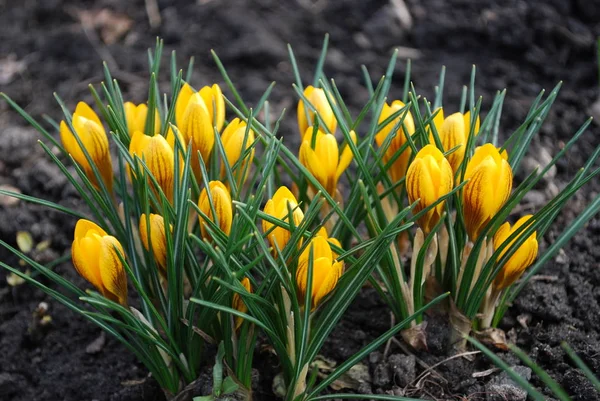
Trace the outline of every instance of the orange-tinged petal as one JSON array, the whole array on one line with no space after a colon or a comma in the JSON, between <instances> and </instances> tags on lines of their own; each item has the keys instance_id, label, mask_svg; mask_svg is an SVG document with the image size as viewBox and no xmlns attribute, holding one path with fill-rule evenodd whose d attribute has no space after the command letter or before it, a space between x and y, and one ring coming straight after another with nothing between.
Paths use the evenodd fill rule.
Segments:
<instances>
[{"instance_id":1,"label":"orange-tinged petal","mask_svg":"<svg viewBox=\"0 0 600 401\"><path fill-rule=\"evenodd\" d=\"M83 146L96 166L109 192L112 192L113 173L108 141L105 130L96 114L87 104L80 102L73 116L72 124ZM99 186L92 168L78 142L74 135L70 130L65 122L61 120L60 129L61 140L65 149L73 158L77 163L81 165L86 175L97 189Z\"/></svg>"},{"instance_id":2,"label":"orange-tinged petal","mask_svg":"<svg viewBox=\"0 0 600 401\"><path fill-rule=\"evenodd\" d=\"M463 207L465 218L465 224L471 241L475 241L484 227L501 208L509 197L512 189L512 171L508 163L493 145L487 144L476 149L473 156L467 165L464 179L469 180L463 189Z\"/></svg>"},{"instance_id":3,"label":"orange-tinged petal","mask_svg":"<svg viewBox=\"0 0 600 401\"><path fill-rule=\"evenodd\" d=\"M248 309L246 305L238 293L234 293L232 301L232 305L233 309L237 310L243 313L247 313ZM248 277L244 277L240 282L247 291L251 293L252 291L251 285L250 281ZM235 328L237 331L243 322L243 318L239 317L235 317Z\"/></svg>"},{"instance_id":4,"label":"orange-tinged petal","mask_svg":"<svg viewBox=\"0 0 600 401\"><path fill-rule=\"evenodd\" d=\"M415 157L408 170L406 176L406 186L409 202L413 203L418 199L420 200L413 211L417 213L434 204L437 200L451 191L453 187L453 173L449 163L440 151L434 145L430 144L419 151ZM419 224L425 233L429 233L437 223L443 214L444 201L440 203L423 215L419 220Z\"/></svg>"},{"instance_id":5,"label":"orange-tinged petal","mask_svg":"<svg viewBox=\"0 0 600 401\"><path fill-rule=\"evenodd\" d=\"M494 285L497 290L501 290L508 287L514 283L533 262L537 256L538 248L538 244L536 236L536 232L533 232L519 247L502 267L494 281ZM496 250L505 243L509 236L513 234L533 216L528 215L521 218L511 227L509 223L504 223L499 229L494 237L494 247ZM504 256L518 239L518 237L507 244L500 254L499 259Z\"/></svg>"},{"instance_id":6,"label":"orange-tinged petal","mask_svg":"<svg viewBox=\"0 0 600 401\"><path fill-rule=\"evenodd\" d=\"M125 305L127 296L127 286L125 273L121 262L114 250L115 246L124 256L122 247L114 237L107 235L105 231L90 220L80 219L76 225L72 250L73 264L78 273L95 287L104 296Z\"/></svg>"},{"instance_id":7,"label":"orange-tinged petal","mask_svg":"<svg viewBox=\"0 0 600 401\"><path fill-rule=\"evenodd\" d=\"M167 249L165 228L164 224L164 220L162 216L155 214L150 214L148 219L144 213L140 216L139 227L140 238L145 249L149 251L150 247L157 264L164 270L166 270ZM148 236L148 227L150 232L150 242ZM148 220L150 224L148 225Z\"/></svg>"},{"instance_id":8,"label":"orange-tinged petal","mask_svg":"<svg viewBox=\"0 0 600 401\"><path fill-rule=\"evenodd\" d=\"M127 305L127 283L126 274L119 256L119 252L123 258L124 256L123 248L116 238L111 236L105 236L100 239L101 248L99 258L99 267L103 285L109 297L122 305Z\"/></svg>"}]
</instances>

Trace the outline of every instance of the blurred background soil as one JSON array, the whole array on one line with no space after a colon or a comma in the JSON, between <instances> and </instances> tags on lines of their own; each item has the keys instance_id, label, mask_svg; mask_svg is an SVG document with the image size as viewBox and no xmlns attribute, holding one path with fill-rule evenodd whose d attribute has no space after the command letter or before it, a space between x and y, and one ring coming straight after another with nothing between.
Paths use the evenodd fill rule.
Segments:
<instances>
[{"instance_id":1,"label":"blurred background soil","mask_svg":"<svg viewBox=\"0 0 600 401\"><path fill-rule=\"evenodd\" d=\"M244 99L255 104L272 81L278 81L270 99L273 115L289 110L281 132L288 146L296 147L295 97L287 44L293 45L305 82L310 82L325 32L330 34L330 51L324 67L355 114L368 98L359 66L366 65L375 83L381 77L395 47L399 55L390 97L401 97L406 61L412 59L412 80L419 93L432 99L442 65L447 67L444 103L446 113L457 111L462 87L468 83L472 64L477 66L476 95L482 95L484 114L497 91L508 87L501 123L502 136L507 137L524 119L531 103L542 88L549 91L561 80L564 87L533 146L527 165L544 164L546 154L555 155L592 113L591 105L598 97L598 73L593 45L600 34L600 2L584 0L390 0L287 0L241 0L157 1L161 23L151 26L144 1L0 0L0 88L37 119L45 114L60 120L60 110L51 94L58 93L72 109L78 100L92 101L87 85L103 80L101 61L106 61L129 101L142 102L147 96L147 50L159 35L165 42L165 56L176 48L179 65L185 66L190 55L195 57L195 70L191 83L196 87L215 82L224 83L209 53L214 48ZM0 271L0 400L161 400L163 394L141 364L114 339L100 337L100 330L32 287L8 285L4 270ZM596 217L525 289L501 326L577 400L600 400L600 396L563 354L559 342L568 341L596 374L600 374L600 220ZM435 374L421 375L425 367L444 361L445 328L431 321L429 352L406 356L395 344L387 356L376 352L364 361L369 378L354 391L396 394L434 399L469 400L523 399L522 394L500 399L496 391L508 382L481 357L472 362L459 358L440 363ZM84 210L74 190L37 144L39 137L5 102L0 102L0 186ZM34 251L33 257L45 263L69 252L75 220L45 208L0 197L0 239L14 246L18 230L30 232L35 243L50 243ZM389 312L373 291L363 290L324 349L324 356L339 363L390 327ZM583 140L558 165L554 175L528 197L521 212L537 211L553 191L559 190L600 143L600 128L594 122ZM546 245L600 190L600 182L590 183L560 217L542 245ZM271 389L275 360L261 353L258 358L255 400L274 400ZM53 323L43 330L32 328L33 314L40 302L47 302ZM87 286L66 262L55 269L81 286ZM0 247L0 260L15 267L20 262ZM511 355L501 354L512 366L521 364ZM530 382L547 391L534 375ZM528 369L517 368L528 378Z\"/></svg>"}]
</instances>

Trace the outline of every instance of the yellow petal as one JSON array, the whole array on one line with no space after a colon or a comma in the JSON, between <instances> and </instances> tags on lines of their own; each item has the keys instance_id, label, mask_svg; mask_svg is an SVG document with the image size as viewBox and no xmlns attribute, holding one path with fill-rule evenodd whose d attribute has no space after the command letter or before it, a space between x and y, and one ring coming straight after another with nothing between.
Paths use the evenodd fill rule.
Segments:
<instances>
[{"instance_id":1,"label":"yellow petal","mask_svg":"<svg viewBox=\"0 0 600 401\"><path fill-rule=\"evenodd\" d=\"M165 230L163 217L156 214L150 214L148 219L145 214L140 215L139 228L140 237L145 249L149 250L151 245L152 252L157 264L164 270L166 270L167 247ZM150 223L149 227L150 229L150 241L148 241L148 228L147 219Z\"/></svg>"},{"instance_id":2,"label":"yellow petal","mask_svg":"<svg viewBox=\"0 0 600 401\"><path fill-rule=\"evenodd\" d=\"M184 119L184 115L186 111L188 103L191 97L195 92L189 84L185 83L181 88L177 98L175 115L176 119L176 124L178 127L182 125Z\"/></svg>"},{"instance_id":3,"label":"yellow petal","mask_svg":"<svg viewBox=\"0 0 600 401\"><path fill-rule=\"evenodd\" d=\"M175 178L174 165L174 154L172 149L169 145L165 138L160 135L156 135L150 139L148 145L144 152L147 167L152 174L163 191L169 203L173 201L174 179Z\"/></svg>"},{"instance_id":4,"label":"yellow petal","mask_svg":"<svg viewBox=\"0 0 600 401\"><path fill-rule=\"evenodd\" d=\"M103 286L98 263L100 251L100 245L93 235L100 232L94 230L97 226L93 223L82 219L77 222L76 229L75 238L72 245L72 256L73 264L78 274L91 284L103 294ZM87 236L88 231L91 234Z\"/></svg>"},{"instance_id":5,"label":"yellow petal","mask_svg":"<svg viewBox=\"0 0 600 401\"><path fill-rule=\"evenodd\" d=\"M216 83L212 87L206 86L202 88L199 92L206 106L213 125L220 132L224 124L225 118L225 104L221 89Z\"/></svg>"},{"instance_id":6,"label":"yellow petal","mask_svg":"<svg viewBox=\"0 0 600 401\"><path fill-rule=\"evenodd\" d=\"M99 257L99 267L103 285L110 298L118 302L122 305L127 305L127 281L125 271L118 253L124 258L123 248L116 238L111 236L104 236L101 241L101 249Z\"/></svg>"},{"instance_id":7,"label":"yellow petal","mask_svg":"<svg viewBox=\"0 0 600 401\"><path fill-rule=\"evenodd\" d=\"M318 140L315 149L315 153L321 164L328 178L328 182L332 182L335 178L339 160L339 151L336 138L330 134L325 134L318 137Z\"/></svg>"},{"instance_id":8,"label":"yellow petal","mask_svg":"<svg viewBox=\"0 0 600 401\"><path fill-rule=\"evenodd\" d=\"M327 189L328 179L327 172L323 166L321 161L312 148L308 141L303 141L299 153L299 160L304 166L315 178L323 187Z\"/></svg>"},{"instance_id":9,"label":"yellow petal","mask_svg":"<svg viewBox=\"0 0 600 401\"><path fill-rule=\"evenodd\" d=\"M443 108L441 107L435 110L439 110L433 119L433 122L438 133L439 135L440 130L445 119L444 114ZM430 140L430 143L434 143L436 142Z\"/></svg>"},{"instance_id":10,"label":"yellow petal","mask_svg":"<svg viewBox=\"0 0 600 401\"><path fill-rule=\"evenodd\" d=\"M97 125L102 126L102 123L98 116L88 104L84 102L79 102L76 107L76 109L73 115L73 117L78 116L84 117L84 118L92 121L96 123Z\"/></svg>"},{"instance_id":11,"label":"yellow petal","mask_svg":"<svg viewBox=\"0 0 600 401\"><path fill-rule=\"evenodd\" d=\"M338 164L335 176L336 181L337 181L350 164L353 158L353 154L351 149L349 145L346 145L339 159L339 164ZM356 145L357 141L356 133L353 129L349 134L353 143Z\"/></svg>"},{"instance_id":12,"label":"yellow petal","mask_svg":"<svg viewBox=\"0 0 600 401\"><path fill-rule=\"evenodd\" d=\"M446 152L459 146L459 147L447 156L447 158L455 173L464 159L466 139L464 119L463 115L460 113L454 113L445 119L438 133L443 147L443 151Z\"/></svg>"},{"instance_id":13,"label":"yellow petal","mask_svg":"<svg viewBox=\"0 0 600 401\"><path fill-rule=\"evenodd\" d=\"M232 306L233 308L243 313L247 313L248 309L246 305L243 301L238 293L233 294ZM245 289L249 292L252 292L250 280L246 276L240 282ZM235 330L238 330L243 322L243 318L239 317L235 317Z\"/></svg>"},{"instance_id":14,"label":"yellow petal","mask_svg":"<svg viewBox=\"0 0 600 401\"><path fill-rule=\"evenodd\" d=\"M232 200L228 190L222 182L218 181L211 181L209 184L209 189L211 194L213 207L216 215L216 219L214 218L211 207L210 202L206 188L204 188L200 196L198 203L200 210L207 216L213 220L226 235L229 235L233 218ZM210 238L204 222L203 221L204 218L201 215L200 220L202 234L204 238Z\"/></svg>"},{"instance_id":15,"label":"yellow petal","mask_svg":"<svg viewBox=\"0 0 600 401\"><path fill-rule=\"evenodd\" d=\"M109 149L108 139L105 131L97 115L87 104L80 102L73 116L72 124L83 146L98 169L101 176L109 192L111 192L113 179L111 159ZM64 121L61 121L60 128L61 140L65 149L73 158L76 162L82 166L86 175L95 187L99 189L99 185L93 172L93 170L77 140Z\"/></svg>"},{"instance_id":16,"label":"yellow petal","mask_svg":"<svg viewBox=\"0 0 600 401\"><path fill-rule=\"evenodd\" d=\"M307 86L303 93L304 96L315 109L330 133L334 133L337 127L337 123L335 116L324 92L322 88L315 88L312 86ZM307 128L312 126L315 118L315 114L311 109L305 105L302 99L298 102L297 113L298 125L300 134L303 136L307 130Z\"/></svg>"},{"instance_id":17,"label":"yellow petal","mask_svg":"<svg viewBox=\"0 0 600 401\"><path fill-rule=\"evenodd\" d=\"M320 258L314 261L313 272L312 309L316 308L322 301L335 287L339 278L339 269L333 265L330 259Z\"/></svg>"},{"instance_id":18,"label":"yellow petal","mask_svg":"<svg viewBox=\"0 0 600 401\"><path fill-rule=\"evenodd\" d=\"M467 111L464 116L465 136L466 134L467 138L470 133L471 127L471 116L470 111ZM475 122L474 135L478 135L480 127L480 120L479 115L478 115Z\"/></svg>"}]
</instances>

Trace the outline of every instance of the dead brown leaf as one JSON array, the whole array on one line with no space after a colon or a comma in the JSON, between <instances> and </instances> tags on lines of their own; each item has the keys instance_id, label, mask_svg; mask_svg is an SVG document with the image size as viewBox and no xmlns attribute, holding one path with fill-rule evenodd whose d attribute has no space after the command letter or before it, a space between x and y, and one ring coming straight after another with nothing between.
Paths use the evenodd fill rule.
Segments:
<instances>
[{"instance_id":1,"label":"dead brown leaf","mask_svg":"<svg viewBox=\"0 0 600 401\"><path fill-rule=\"evenodd\" d=\"M101 9L99 10L75 10L76 14L82 25L88 29L98 30L101 38L104 43L108 45L115 43L125 35L133 26L133 20L127 16L122 14L116 13L109 9Z\"/></svg>"}]
</instances>

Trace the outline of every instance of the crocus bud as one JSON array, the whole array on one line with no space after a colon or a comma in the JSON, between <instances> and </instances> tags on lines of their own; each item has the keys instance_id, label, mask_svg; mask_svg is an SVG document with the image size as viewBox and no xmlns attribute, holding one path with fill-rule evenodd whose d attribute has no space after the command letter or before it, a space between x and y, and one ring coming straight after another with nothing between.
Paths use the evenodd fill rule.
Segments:
<instances>
[{"instance_id":1,"label":"crocus bud","mask_svg":"<svg viewBox=\"0 0 600 401\"><path fill-rule=\"evenodd\" d=\"M223 127L225 120L225 101L221 90L218 84L214 84L211 86L206 86L200 89L199 93L203 100L208 110L211 120L219 133Z\"/></svg>"},{"instance_id":2,"label":"crocus bud","mask_svg":"<svg viewBox=\"0 0 600 401\"><path fill-rule=\"evenodd\" d=\"M337 140L334 135L325 133L320 130L314 132L309 126L303 138L299 153L299 160L311 173L319 182L331 196L335 195L339 178L352 161L353 154L349 146L347 145L340 156ZM354 131L350 131L350 135L353 142L356 143L356 135ZM313 135L317 137L313 139Z\"/></svg>"},{"instance_id":3,"label":"crocus bud","mask_svg":"<svg viewBox=\"0 0 600 401\"><path fill-rule=\"evenodd\" d=\"M304 216L302 211L299 207L295 197L287 187L281 186L275 193L272 198L268 200L264 208L264 212L268 215L283 221L283 222L296 227L300 224ZM265 220L262 223L264 233L267 234L268 239L273 249L283 250L291 238L291 232L285 228L277 226ZM293 225L289 220L290 210L291 212L293 221Z\"/></svg>"},{"instance_id":4,"label":"crocus bud","mask_svg":"<svg viewBox=\"0 0 600 401\"><path fill-rule=\"evenodd\" d=\"M456 148L447 158L455 174L464 158L468 137L470 132L471 120L470 111L465 114L455 113L445 118L443 116L443 110L440 110L434 119L434 123L443 148L442 151L446 152ZM477 118L474 134L477 135L479 128L479 118ZM430 143L435 144L432 132L429 138Z\"/></svg>"},{"instance_id":5,"label":"crocus bud","mask_svg":"<svg viewBox=\"0 0 600 401\"><path fill-rule=\"evenodd\" d=\"M210 181L208 185L216 217L213 214L206 187L202 191L199 198L198 205L199 209L227 235L230 234L233 217L233 206L231 196L226 186L221 181ZM211 238L206 227L206 222L205 217L201 216L199 218L203 238L207 239Z\"/></svg>"},{"instance_id":6,"label":"crocus bud","mask_svg":"<svg viewBox=\"0 0 600 401\"><path fill-rule=\"evenodd\" d=\"M311 86L307 86L303 92L304 96L316 110L324 123L327 127L330 133L334 134L337 124L334 114L323 89ZM298 102L297 113L299 131L302 137L307 132L307 128L312 127L315 119L315 113L310 108L305 106L304 102L302 99Z\"/></svg>"},{"instance_id":7,"label":"crocus bud","mask_svg":"<svg viewBox=\"0 0 600 401\"><path fill-rule=\"evenodd\" d=\"M296 273L296 280L300 300L304 299L306 295L308 279L309 261L312 248L312 273L311 310L317 307L322 301L335 287L343 271L344 263L336 260L329 243L327 239L321 236L315 236L305 250L303 251L298 260L298 265Z\"/></svg>"},{"instance_id":8,"label":"crocus bud","mask_svg":"<svg viewBox=\"0 0 600 401\"><path fill-rule=\"evenodd\" d=\"M159 215L150 213L148 219L145 214L142 214L139 221L139 231L141 240L144 247L148 251L151 246L152 253L157 264L165 271L167 265L166 261L167 257L167 246L164 222L163 217ZM148 237L148 232L149 230L150 237ZM150 224L148 225L148 220Z\"/></svg>"},{"instance_id":9,"label":"crocus bud","mask_svg":"<svg viewBox=\"0 0 600 401\"><path fill-rule=\"evenodd\" d=\"M512 170L507 160L506 152L500 153L496 147L489 143L477 148L468 163L464 179L468 180L463 189L463 206L466 229L471 241L476 241L481 231L501 208L509 197L512 189Z\"/></svg>"},{"instance_id":10,"label":"crocus bud","mask_svg":"<svg viewBox=\"0 0 600 401\"><path fill-rule=\"evenodd\" d=\"M232 301L232 308L240 312L245 313L249 310L246 305L238 293L234 293ZM244 277L240 282L245 289L249 292L252 292L251 284L248 277ZM238 316L235 319L235 330L238 330L242 324L244 319Z\"/></svg>"},{"instance_id":11,"label":"crocus bud","mask_svg":"<svg viewBox=\"0 0 600 401\"><path fill-rule=\"evenodd\" d=\"M131 102L126 102L124 105L125 114L126 118L129 136L131 136L138 131L145 133L146 122L148 109L147 105L143 103L136 105ZM154 127L153 134L157 136L160 132L160 116L158 110L156 110L154 116Z\"/></svg>"},{"instance_id":12,"label":"crocus bud","mask_svg":"<svg viewBox=\"0 0 600 401\"><path fill-rule=\"evenodd\" d=\"M112 193L113 176L112 165L107 135L99 118L95 112L84 102L79 102L72 117L72 124L83 146L96 166L105 185L108 191ZM60 134L62 143L65 149L73 158L77 163L81 165L87 177L96 188L99 188L99 184L96 179L93 170L84 153L65 121L61 121L60 126Z\"/></svg>"},{"instance_id":13,"label":"crocus bud","mask_svg":"<svg viewBox=\"0 0 600 401\"><path fill-rule=\"evenodd\" d=\"M401 121L403 122L399 127L395 137L391 139L390 143L383 156L382 161L385 166L390 160L394 159L387 172L392 182L396 183L405 176L411 154L411 148L407 146L397 158L396 155L407 142L407 136L413 135L415 131L415 124L411 113L407 110L406 114L402 113L396 118L386 125L376 134L375 139L379 147L383 146L387 137L391 134L394 127ZM403 102L396 100L391 105L384 104L378 121L380 125L393 114L407 106Z\"/></svg>"},{"instance_id":14,"label":"crocus bud","mask_svg":"<svg viewBox=\"0 0 600 401\"><path fill-rule=\"evenodd\" d=\"M199 151L205 163L208 163L214 145L215 137L215 127L219 130L223 125L225 109L223 97L218 85L203 88L200 92L196 92L186 83L181 89L176 102L176 124L183 137L185 144L191 143L192 147L192 169L197 180L201 181L202 176L201 172L200 163L197 157Z\"/></svg>"},{"instance_id":15,"label":"crocus bud","mask_svg":"<svg viewBox=\"0 0 600 401\"><path fill-rule=\"evenodd\" d=\"M84 219L79 219L76 225L72 248L72 258L74 266L78 273L91 284L105 297L125 306L127 302L127 281L126 274L118 254L124 257L123 248L116 238L107 234L104 230L94 223Z\"/></svg>"},{"instance_id":16,"label":"crocus bud","mask_svg":"<svg viewBox=\"0 0 600 401\"><path fill-rule=\"evenodd\" d=\"M324 226L319 229L319 230L316 235L325 238L329 242L330 246L336 246L341 249L341 244L338 239L329 236L326 228ZM334 259L338 257L339 256L333 248L332 247L332 251Z\"/></svg>"},{"instance_id":17,"label":"crocus bud","mask_svg":"<svg viewBox=\"0 0 600 401\"><path fill-rule=\"evenodd\" d=\"M169 202L173 202L174 179L175 175L174 168L174 154L173 150L165 138L160 135L148 136L137 130L131 139L129 151L135 161L135 156L144 161L148 169L162 190ZM143 175L144 169L140 163L139 168ZM148 179L149 183L153 186L152 180Z\"/></svg>"},{"instance_id":18,"label":"crocus bud","mask_svg":"<svg viewBox=\"0 0 600 401\"><path fill-rule=\"evenodd\" d=\"M229 123L223 132L221 138L227 162L232 169L248 149L253 145L255 138L254 132L249 129L246 136L247 124L238 118L236 118ZM254 157L254 148L252 148L246 156L243 161L239 163L237 169L233 171L233 175L237 180L238 187L244 182L249 171L249 166L252 162ZM221 179L226 179L226 169L224 161L221 166Z\"/></svg>"},{"instance_id":19,"label":"crocus bud","mask_svg":"<svg viewBox=\"0 0 600 401\"><path fill-rule=\"evenodd\" d=\"M406 178L406 186L409 202L412 203L418 199L419 201L414 209L414 214L419 212L435 203L438 199L447 194L453 189L453 173L450 164L446 159L440 150L433 145L427 145L418 152L407 171ZM427 235L439 221L443 213L445 201L439 203L422 216L418 221L419 225Z\"/></svg>"},{"instance_id":20,"label":"crocus bud","mask_svg":"<svg viewBox=\"0 0 600 401\"><path fill-rule=\"evenodd\" d=\"M499 291L508 287L514 283L533 262L537 256L538 248L538 243L536 237L536 232L534 231L507 261L499 272L494 281L494 288ZM521 218L512 226L507 222L500 226L493 239L494 245L496 251L511 235L531 218L531 214ZM508 244L499 255L499 260L505 254L522 235L519 235Z\"/></svg>"}]
</instances>

